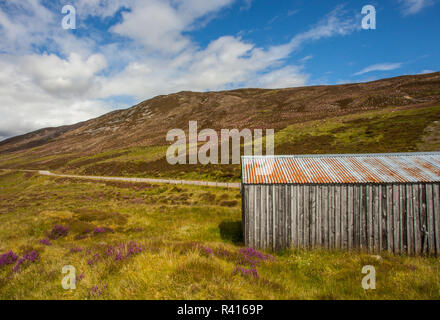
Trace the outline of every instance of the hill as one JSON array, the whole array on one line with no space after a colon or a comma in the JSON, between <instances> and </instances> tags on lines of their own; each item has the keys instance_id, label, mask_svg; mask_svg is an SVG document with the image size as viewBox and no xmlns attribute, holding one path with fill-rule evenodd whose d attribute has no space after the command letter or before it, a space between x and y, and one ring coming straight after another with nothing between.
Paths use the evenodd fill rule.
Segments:
<instances>
[{"instance_id":1,"label":"hill","mask_svg":"<svg viewBox=\"0 0 440 320\"><path fill-rule=\"evenodd\" d=\"M183 92L155 97L125 110L117 110L97 118L73 125L40 130L0 142L0 168L46 169L64 172L109 175L148 176L169 176L183 178L234 180L239 179L239 167L232 165L199 165L171 166L166 162L165 153L169 143L165 141L166 133L174 127L187 131L189 120L197 120L199 129L208 128L216 129L275 128L275 153L316 153L426 151L439 150L440 90L440 72L428 74L404 76L365 83L328 86L317 86L281 89L245 89L216 92Z\"/></svg>"}]
</instances>

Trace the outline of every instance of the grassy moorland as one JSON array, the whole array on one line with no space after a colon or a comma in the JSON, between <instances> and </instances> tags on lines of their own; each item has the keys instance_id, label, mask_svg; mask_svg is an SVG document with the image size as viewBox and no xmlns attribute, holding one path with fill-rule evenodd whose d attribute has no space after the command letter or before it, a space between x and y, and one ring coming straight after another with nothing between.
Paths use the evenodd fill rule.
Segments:
<instances>
[{"instance_id":1,"label":"grassy moorland","mask_svg":"<svg viewBox=\"0 0 440 320\"><path fill-rule=\"evenodd\" d=\"M370 153L393 152L432 151L440 150L440 105L419 107L410 106L404 107L391 107L379 110L363 112L294 124L277 131L275 135L275 154L307 154L336 153ZM155 146L132 147L107 151L90 155L64 154L40 157L29 151L0 155L0 168L15 168L51 170L57 172L76 174L136 177L161 177L175 179L218 181L240 181L240 165L169 165L165 157L167 146Z\"/></svg>"},{"instance_id":2,"label":"grassy moorland","mask_svg":"<svg viewBox=\"0 0 440 320\"><path fill-rule=\"evenodd\" d=\"M277 253L252 251L244 248L241 242L240 226L241 216L239 190L232 190L184 186L93 182L44 177L29 173L0 170L0 271L0 299L376 299L440 299L440 262L439 258L396 256L385 254L380 257L365 253L316 250L308 251L299 250ZM377 289L366 291L361 287L362 274L361 270L364 265L375 265L377 274ZM62 268L65 264L75 266L77 275L77 289L65 291L61 286Z\"/></svg>"}]
</instances>

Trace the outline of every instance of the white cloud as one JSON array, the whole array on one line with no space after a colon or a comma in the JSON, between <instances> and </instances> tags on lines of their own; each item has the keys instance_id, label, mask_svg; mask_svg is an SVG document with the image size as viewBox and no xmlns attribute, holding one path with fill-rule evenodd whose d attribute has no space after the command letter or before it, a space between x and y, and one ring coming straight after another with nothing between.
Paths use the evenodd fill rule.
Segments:
<instances>
[{"instance_id":1,"label":"white cloud","mask_svg":"<svg viewBox=\"0 0 440 320\"><path fill-rule=\"evenodd\" d=\"M172 2L161 0L149 0L147 1L135 1L131 11L123 13L123 21L112 28L113 31L120 35L129 37L143 44L147 50L156 50L167 53L177 53L188 47L191 43L190 37L181 34L194 28L194 23L199 19L209 14L217 11L233 2L233 0L177 0Z\"/></svg>"},{"instance_id":2,"label":"white cloud","mask_svg":"<svg viewBox=\"0 0 440 320\"><path fill-rule=\"evenodd\" d=\"M342 36L347 35L351 33L356 30L360 30L361 26L358 22L358 17L351 17L347 16L342 6L338 6L333 10L316 25L312 28L307 31L297 35L291 40L290 45L294 48L298 47L308 41L315 41L320 39L325 38L336 36Z\"/></svg>"},{"instance_id":3,"label":"white cloud","mask_svg":"<svg viewBox=\"0 0 440 320\"><path fill-rule=\"evenodd\" d=\"M308 55L304 57L299 60L301 63L304 63L312 59L313 59L313 55Z\"/></svg>"},{"instance_id":4,"label":"white cloud","mask_svg":"<svg viewBox=\"0 0 440 320\"><path fill-rule=\"evenodd\" d=\"M49 55L46 54L26 56L20 59L18 68L20 73L25 74L32 78L36 85L51 95L59 97L82 97L91 92L95 91L98 84L94 75L106 67L106 60L104 56L100 54L95 54L84 60L79 54L73 53L68 58L64 60L53 54Z\"/></svg>"},{"instance_id":5,"label":"white cloud","mask_svg":"<svg viewBox=\"0 0 440 320\"><path fill-rule=\"evenodd\" d=\"M184 90L202 91L211 90L219 90L247 86L256 86L265 88L302 86L306 84L309 75L302 73L300 68L295 66L285 66L284 61L297 49L308 42L339 35L346 35L358 29L358 23L353 19L348 18L339 6L317 24L308 30L295 36L288 43L270 47L266 49L258 47L239 38L230 36L225 36L213 41L205 48L188 47L182 52L168 57L152 58L132 62L121 72L109 79L103 79L101 96L129 94L143 100L148 96L162 94Z\"/></svg>"},{"instance_id":6,"label":"white cloud","mask_svg":"<svg viewBox=\"0 0 440 320\"><path fill-rule=\"evenodd\" d=\"M432 70L426 69L428 70L423 70L418 74L422 74L433 73L436 71Z\"/></svg>"},{"instance_id":7,"label":"white cloud","mask_svg":"<svg viewBox=\"0 0 440 320\"><path fill-rule=\"evenodd\" d=\"M431 6L434 2L431 0L398 0L403 4L402 11L403 15L406 16L415 14L419 12L425 8Z\"/></svg>"},{"instance_id":8,"label":"white cloud","mask_svg":"<svg viewBox=\"0 0 440 320\"><path fill-rule=\"evenodd\" d=\"M399 68L404 64L402 63L379 63L381 64L377 64L369 66L354 74L356 76L371 72L376 71L385 71L394 70Z\"/></svg>"},{"instance_id":9,"label":"white cloud","mask_svg":"<svg viewBox=\"0 0 440 320\"><path fill-rule=\"evenodd\" d=\"M46 9L37 0L11 1L7 11L0 9L0 52L0 90L0 136L4 137L23 133L43 127L69 124L88 119L110 111L111 107L103 102L118 96L129 96L139 100L183 90L201 91L227 89L241 87L261 87L268 88L301 86L307 83L309 76L300 66L287 65L285 61L294 52L309 42L340 35L347 35L358 28L358 21L351 18L339 6L317 24L284 44L263 48L237 37L225 35L213 40L205 47L201 47L191 39L187 32L199 27L235 0L144 0L94 0L88 1L80 0L76 3L77 13L106 17L112 16L123 7L131 10L122 13L122 21L110 30L115 33L127 37L128 41L98 45L95 37L78 37L60 27L60 16ZM48 53L35 53L34 46L46 48Z\"/></svg>"},{"instance_id":10,"label":"white cloud","mask_svg":"<svg viewBox=\"0 0 440 320\"><path fill-rule=\"evenodd\" d=\"M16 58L12 58L8 61L0 61L0 97L0 136L6 137L20 134L41 128L51 126L56 126L66 124L71 124L98 116L108 110L108 106L101 101L96 99L91 99L84 96L79 96L61 97L56 94L52 94L41 87L39 82L35 80L31 74L23 73L22 67L16 60ZM53 74L57 73L62 74L62 70L52 70ZM50 67L55 68L58 62ZM46 78L39 79L44 82ZM42 60L47 59L47 57L43 57ZM37 60L32 61L38 64ZM29 58L36 59L34 56Z\"/></svg>"}]
</instances>

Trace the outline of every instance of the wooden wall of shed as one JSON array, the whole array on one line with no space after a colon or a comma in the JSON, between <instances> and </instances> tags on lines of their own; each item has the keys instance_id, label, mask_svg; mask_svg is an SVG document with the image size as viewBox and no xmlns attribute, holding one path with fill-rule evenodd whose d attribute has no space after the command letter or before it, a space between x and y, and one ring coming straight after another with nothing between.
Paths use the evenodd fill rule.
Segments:
<instances>
[{"instance_id":1,"label":"wooden wall of shed","mask_svg":"<svg viewBox=\"0 0 440 320\"><path fill-rule=\"evenodd\" d=\"M351 185L347 184L333 185L243 185L243 222L245 245L258 249L272 249L276 251L289 247L298 248L312 248L316 247L347 250L366 250L373 252L391 251L397 254L403 253L411 255L426 253L433 255L440 255L440 205L439 184L428 184L411 184Z\"/></svg>"}]
</instances>

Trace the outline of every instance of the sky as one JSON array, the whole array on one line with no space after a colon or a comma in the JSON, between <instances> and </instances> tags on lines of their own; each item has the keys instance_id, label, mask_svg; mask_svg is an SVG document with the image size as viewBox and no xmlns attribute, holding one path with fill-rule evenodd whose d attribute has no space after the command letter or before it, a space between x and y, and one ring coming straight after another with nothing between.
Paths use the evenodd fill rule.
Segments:
<instances>
[{"instance_id":1,"label":"sky","mask_svg":"<svg viewBox=\"0 0 440 320\"><path fill-rule=\"evenodd\" d=\"M247 87L278 88L323 84L327 85L368 81L407 74L416 74L440 71L440 0L324 1L310 0L81 0L74 1L44 0L0 0L0 140L42 128L77 123L117 109L126 108L155 96L183 91L214 91ZM361 9L367 5L374 6L376 15L376 29L362 29L362 21L366 16ZM72 11L61 12L65 4L75 8L75 29L63 29L63 20L72 27Z\"/></svg>"}]
</instances>

